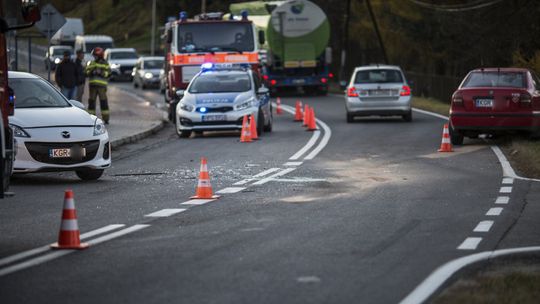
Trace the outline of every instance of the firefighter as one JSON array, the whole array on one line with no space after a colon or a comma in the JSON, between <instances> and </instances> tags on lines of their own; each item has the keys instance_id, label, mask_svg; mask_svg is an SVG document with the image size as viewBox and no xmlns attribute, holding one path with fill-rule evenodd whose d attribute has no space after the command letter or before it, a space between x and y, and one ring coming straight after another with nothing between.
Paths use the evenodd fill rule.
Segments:
<instances>
[{"instance_id":1,"label":"firefighter","mask_svg":"<svg viewBox=\"0 0 540 304\"><path fill-rule=\"evenodd\" d=\"M89 91L88 110L90 114L96 114L96 97L99 96L101 113L103 121L107 124L109 123L109 109L106 92L107 90L108 80L111 74L111 69L108 63L104 58L104 49L97 47L92 50L92 54L94 58L87 66L85 70L86 75L89 79Z\"/></svg>"}]
</instances>

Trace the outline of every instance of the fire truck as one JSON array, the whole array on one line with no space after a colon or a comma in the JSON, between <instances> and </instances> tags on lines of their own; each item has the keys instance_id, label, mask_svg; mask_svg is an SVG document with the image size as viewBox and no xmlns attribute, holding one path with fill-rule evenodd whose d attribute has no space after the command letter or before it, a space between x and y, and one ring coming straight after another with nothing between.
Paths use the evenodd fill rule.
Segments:
<instances>
[{"instance_id":1,"label":"fire truck","mask_svg":"<svg viewBox=\"0 0 540 304\"><path fill-rule=\"evenodd\" d=\"M228 15L219 12L200 14L190 20L186 12L181 12L178 20L171 21L165 24L165 44L166 62L164 67L166 76L165 95L165 100L169 105L169 118L173 119L176 106L180 99L179 94L185 90L191 80L200 70L203 63L237 63L250 64L257 73L259 73L259 54L260 44L264 44L264 31L257 32L255 25L248 18L247 12L243 11L240 16Z\"/></svg>"},{"instance_id":2,"label":"fire truck","mask_svg":"<svg viewBox=\"0 0 540 304\"><path fill-rule=\"evenodd\" d=\"M0 193L0 198L4 198L8 189L10 177L12 173L13 163L15 157L13 132L9 126L8 117L14 114L15 95L8 84L8 67L7 62L8 53L6 39L6 35L9 31L31 27L36 22L40 20L40 12L38 4L36 0L0 0L0 113L1 117L0 122L0 145L1 149L0 174L1 178Z\"/></svg>"}]
</instances>

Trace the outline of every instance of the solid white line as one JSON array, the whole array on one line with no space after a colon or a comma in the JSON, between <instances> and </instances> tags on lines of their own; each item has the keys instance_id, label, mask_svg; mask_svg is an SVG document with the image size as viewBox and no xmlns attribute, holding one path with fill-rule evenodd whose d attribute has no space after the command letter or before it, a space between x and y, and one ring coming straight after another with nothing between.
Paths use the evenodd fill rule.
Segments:
<instances>
[{"instance_id":1,"label":"solid white line","mask_svg":"<svg viewBox=\"0 0 540 304\"><path fill-rule=\"evenodd\" d=\"M473 231L476 232L489 232L489 231L494 223L494 221L481 221L474 229Z\"/></svg>"},{"instance_id":2,"label":"solid white line","mask_svg":"<svg viewBox=\"0 0 540 304\"><path fill-rule=\"evenodd\" d=\"M179 213L186 211L188 209L163 209L156 212L149 214L145 215L145 217L166 217Z\"/></svg>"},{"instance_id":3,"label":"solid white line","mask_svg":"<svg viewBox=\"0 0 540 304\"><path fill-rule=\"evenodd\" d=\"M225 188L218 191L215 193L222 194L228 194L237 193L247 188L243 187L227 187L229 188Z\"/></svg>"},{"instance_id":4,"label":"solid white line","mask_svg":"<svg viewBox=\"0 0 540 304\"><path fill-rule=\"evenodd\" d=\"M499 198L498 196L495 202L495 204L508 204L509 200L509 197L505 196L500 196Z\"/></svg>"},{"instance_id":5,"label":"solid white line","mask_svg":"<svg viewBox=\"0 0 540 304\"><path fill-rule=\"evenodd\" d=\"M138 224L132 226L110 234L88 241L89 245L96 245L115 238L146 228L150 226L151 225L142 224Z\"/></svg>"},{"instance_id":6,"label":"solid white line","mask_svg":"<svg viewBox=\"0 0 540 304\"><path fill-rule=\"evenodd\" d=\"M203 205L210 202L214 201L216 199L194 199L181 203L181 205Z\"/></svg>"},{"instance_id":7,"label":"solid white line","mask_svg":"<svg viewBox=\"0 0 540 304\"><path fill-rule=\"evenodd\" d=\"M500 189L500 193L511 193L512 191L512 187L501 187Z\"/></svg>"},{"instance_id":8,"label":"solid white line","mask_svg":"<svg viewBox=\"0 0 540 304\"><path fill-rule=\"evenodd\" d=\"M447 281L450 277L463 268L469 265L480 261L511 254L520 253L533 252L540 251L540 246L536 246L534 247L529 247L506 249L493 251L489 251L478 253L453 260L445 264L437 269L432 273L406 297L399 304L419 304L425 301Z\"/></svg>"},{"instance_id":9,"label":"solid white line","mask_svg":"<svg viewBox=\"0 0 540 304\"><path fill-rule=\"evenodd\" d=\"M289 160L297 160L310 149L314 146L319 137L321 132L318 130L314 131L312 136L305 146L294 154L294 155L289 158Z\"/></svg>"},{"instance_id":10,"label":"solid white line","mask_svg":"<svg viewBox=\"0 0 540 304\"><path fill-rule=\"evenodd\" d=\"M295 168L288 168L270 176L255 183L252 185L261 185L271 181L275 178L278 177L285 175L297 169Z\"/></svg>"},{"instance_id":11,"label":"solid white line","mask_svg":"<svg viewBox=\"0 0 540 304\"><path fill-rule=\"evenodd\" d=\"M22 252L2 259L0 259L0 266L1 266L20 260L24 259L28 257L42 253L50 250L49 244L44 246ZM113 224L85 233L80 235L80 239L82 240L119 228L126 225L120 224Z\"/></svg>"},{"instance_id":12,"label":"solid white line","mask_svg":"<svg viewBox=\"0 0 540 304\"><path fill-rule=\"evenodd\" d=\"M505 177L507 178L503 178L502 184L512 184L514 183L514 179L512 178L511 178Z\"/></svg>"},{"instance_id":13,"label":"solid white line","mask_svg":"<svg viewBox=\"0 0 540 304\"><path fill-rule=\"evenodd\" d=\"M284 163L284 166L299 166L303 164L303 162L299 161L301 162L288 162Z\"/></svg>"},{"instance_id":14,"label":"solid white line","mask_svg":"<svg viewBox=\"0 0 540 304\"><path fill-rule=\"evenodd\" d=\"M279 168L271 168L257 174L250 178L242 180L233 184L234 185L244 185L258 178L263 177L267 175L275 172L281 169Z\"/></svg>"},{"instance_id":15,"label":"solid white line","mask_svg":"<svg viewBox=\"0 0 540 304\"><path fill-rule=\"evenodd\" d=\"M304 158L306 160L310 160L314 158L321 150L325 148L329 141L332 133L331 130L326 123L318 119L315 119L324 130L324 134L323 137L321 141L318 145L309 155Z\"/></svg>"},{"instance_id":16,"label":"solid white line","mask_svg":"<svg viewBox=\"0 0 540 304\"><path fill-rule=\"evenodd\" d=\"M459 250L475 250L481 241L483 239L479 237L468 237L456 248Z\"/></svg>"},{"instance_id":17,"label":"solid white line","mask_svg":"<svg viewBox=\"0 0 540 304\"><path fill-rule=\"evenodd\" d=\"M413 111L424 114L439 118L447 121L450 119L448 117L440 114L427 111L416 108L412 108Z\"/></svg>"},{"instance_id":18,"label":"solid white line","mask_svg":"<svg viewBox=\"0 0 540 304\"><path fill-rule=\"evenodd\" d=\"M504 208L498 207L494 207L496 208L490 208L486 214L486 216L498 216L502 213L503 209Z\"/></svg>"}]
</instances>

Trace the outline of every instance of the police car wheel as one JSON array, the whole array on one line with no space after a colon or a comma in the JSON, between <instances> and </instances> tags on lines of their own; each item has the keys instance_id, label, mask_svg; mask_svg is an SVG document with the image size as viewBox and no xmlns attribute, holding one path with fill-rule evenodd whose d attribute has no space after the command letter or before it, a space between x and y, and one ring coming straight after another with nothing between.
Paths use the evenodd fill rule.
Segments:
<instances>
[{"instance_id":1,"label":"police car wheel","mask_svg":"<svg viewBox=\"0 0 540 304\"><path fill-rule=\"evenodd\" d=\"M189 138L191 136L192 132L191 130L186 130L182 131L177 131L178 136L181 138Z\"/></svg>"},{"instance_id":2,"label":"police car wheel","mask_svg":"<svg viewBox=\"0 0 540 304\"><path fill-rule=\"evenodd\" d=\"M259 109L258 113L257 124L257 134L261 136L264 130L264 116L262 112L262 109Z\"/></svg>"}]
</instances>

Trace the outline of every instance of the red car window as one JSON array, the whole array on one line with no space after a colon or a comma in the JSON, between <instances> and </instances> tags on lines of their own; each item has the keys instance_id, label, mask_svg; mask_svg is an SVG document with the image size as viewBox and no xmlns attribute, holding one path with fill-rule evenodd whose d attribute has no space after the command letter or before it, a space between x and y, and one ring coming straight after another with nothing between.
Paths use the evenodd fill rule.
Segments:
<instances>
[{"instance_id":1,"label":"red car window","mask_svg":"<svg viewBox=\"0 0 540 304\"><path fill-rule=\"evenodd\" d=\"M467 79L463 85L463 87L469 88L480 87L504 87L523 88L527 88L526 79L524 73L520 72L493 72L472 72Z\"/></svg>"}]
</instances>

